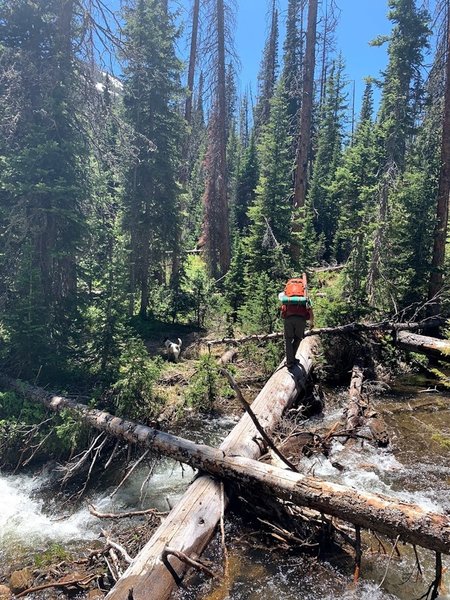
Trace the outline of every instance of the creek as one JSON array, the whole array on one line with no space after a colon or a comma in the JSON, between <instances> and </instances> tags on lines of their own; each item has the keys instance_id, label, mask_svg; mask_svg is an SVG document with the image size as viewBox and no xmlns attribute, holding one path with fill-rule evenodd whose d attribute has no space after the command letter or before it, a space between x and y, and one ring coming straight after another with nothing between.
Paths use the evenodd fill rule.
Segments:
<instances>
[{"instance_id":1,"label":"creek","mask_svg":"<svg viewBox=\"0 0 450 600\"><path fill-rule=\"evenodd\" d=\"M415 600L424 594L434 578L434 554L418 548L423 577L418 576L415 556L411 547L398 544L399 556L394 552L392 543L383 539L383 546L372 536L364 535L364 541L371 546L363 554L362 577L357 587L352 584L353 558L349 553L337 551L320 559L264 545L253 528L233 516L227 523L227 544L229 555L229 576L219 587L200 581L187 591L178 594L181 600L311 600L319 597L325 600ZM362 490L388 494L431 510L450 513L450 449L444 440L450 440L450 393L420 393L429 384L409 377L398 381L393 391L375 402L382 410L391 434L391 443L388 449L377 449L366 443L350 450L335 441L328 458L314 456L302 459L302 469L306 472ZM0 577L6 576L11 569L20 567L22 559L31 552L43 552L53 545L58 544L75 552L87 547L98 538L103 524L89 514L85 503L73 510L61 506L44 492L50 475L45 473L34 477L28 475L0 476ZM165 510L176 503L191 479L192 470L167 460L161 460L150 482L146 484L143 505ZM101 511L120 511L138 508L147 469L138 469L113 498L109 496L111 489L100 489L90 494L89 500ZM210 422L200 421L186 436L198 441L216 445L234 425L233 419L220 419ZM450 600L450 557L443 557L444 577L440 600ZM326 428L334 424L340 415L339 409L332 409L313 424ZM218 540L208 550L208 557L214 561L219 558ZM337 462L344 468L340 471L333 466Z\"/></svg>"}]
</instances>

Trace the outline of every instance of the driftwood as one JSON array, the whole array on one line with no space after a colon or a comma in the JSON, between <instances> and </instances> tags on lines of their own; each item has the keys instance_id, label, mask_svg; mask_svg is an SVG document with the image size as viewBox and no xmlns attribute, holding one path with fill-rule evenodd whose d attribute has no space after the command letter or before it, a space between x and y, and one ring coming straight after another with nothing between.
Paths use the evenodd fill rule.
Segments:
<instances>
[{"instance_id":1,"label":"driftwood","mask_svg":"<svg viewBox=\"0 0 450 600\"><path fill-rule=\"evenodd\" d=\"M308 330L305 333L305 337L319 335L342 335L374 331L391 331L395 332L404 331L413 331L435 327L443 324L445 321L439 318L432 318L417 322L406 322L402 323L391 321L384 321L376 323L359 323L355 322L335 327L326 327ZM204 340L203 343L210 346L219 344L236 345L252 341L260 342L281 339L284 337L282 331L269 334L254 334L238 338L225 338L209 340Z\"/></svg>"},{"instance_id":2,"label":"driftwood","mask_svg":"<svg viewBox=\"0 0 450 600\"><path fill-rule=\"evenodd\" d=\"M229 452L219 449L197 444L130 421L124 421L101 412L88 410L82 417L85 421L129 441L150 447L196 468L208 471L212 475L244 485L260 492L288 500L294 504L307 507L389 536L397 535L404 541L450 555L450 517L428 511L412 504L406 503L384 495L364 493L351 488L269 465ZM48 406L61 406L63 398L52 396L40 389L37 396L41 399L47 396L49 401L43 402ZM139 574L129 579L135 595L141 583ZM147 588L147 593L135 597L160 599L160 595L149 595L148 591L154 588ZM36 397L36 389L29 385L27 391ZM96 413L92 419L88 418L90 412ZM201 505L206 499L197 498Z\"/></svg>"},{"instance_id":3,"label":"driftwood","mask_svg":"<svg viewBox=\"0 0 450 600\"><path fill-rule=\"evenodd\" d=\"M398 346L406 350L424 354L428 356L435 357L445 361L450 361L450 341L411 333L408 331L398 331L396 339Z\"/></svg>"}]
</instances>

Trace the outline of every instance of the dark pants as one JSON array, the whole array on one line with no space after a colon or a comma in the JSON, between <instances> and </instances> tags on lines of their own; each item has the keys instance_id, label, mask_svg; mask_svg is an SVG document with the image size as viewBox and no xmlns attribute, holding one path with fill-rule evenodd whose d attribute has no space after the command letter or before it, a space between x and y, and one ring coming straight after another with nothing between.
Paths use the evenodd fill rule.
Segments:
<instances>
[{"instance_id":1,"label":"dark pants","mask_svg":"<svg viewBox=\"0 0 450 600\"><path fill-rule=\"evenodd\" d=\"M288 366L291 366L295 364L295 356L301 341L303 339L306 326L306 318L298 315L292 315L284 319L284 335L285 343L286 361Z\"/></svg>"}]
</instances>

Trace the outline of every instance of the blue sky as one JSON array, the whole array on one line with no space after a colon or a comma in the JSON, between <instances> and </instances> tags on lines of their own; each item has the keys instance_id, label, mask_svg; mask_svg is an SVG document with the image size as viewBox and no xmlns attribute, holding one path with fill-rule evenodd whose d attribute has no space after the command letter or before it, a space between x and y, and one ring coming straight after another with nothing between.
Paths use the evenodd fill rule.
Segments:
<instances>
[{"instance_id":1,"label":"blue sky","mask_svg":"<svg viewBox=\"0 0 450 600\"><path fill-rule=\"evenodd\" d=\"M391 24L387 17L388 8L386 0L338 0L340 14L336 37L336 50L342 52L346 66L346 70L349 80L355 81L356 97L356 106L359 107L364 86L364 78L368 76L378 77L387 64L386 46L378 47L369 47L369 42L380 34L390 34ZM253 91L256 92L256 79L268 28L267 17L268 0L237 0L238 7L235 42L236 50L241 62L240 78L242 90L251 82ZM287 9L287 0L278 0L282 22L285 18ZM284 38L284 28L281 24L281 34ZM282 39L279 47L282 49Z\"/></svg>"}]
</instances>

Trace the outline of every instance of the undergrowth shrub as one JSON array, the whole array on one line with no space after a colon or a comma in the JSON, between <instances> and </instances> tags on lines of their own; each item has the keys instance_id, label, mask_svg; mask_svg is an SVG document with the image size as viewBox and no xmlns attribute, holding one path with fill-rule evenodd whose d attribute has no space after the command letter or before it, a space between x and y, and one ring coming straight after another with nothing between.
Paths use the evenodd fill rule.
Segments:
<instances>
[{"instance_id":1,"label":"undergrowth shrub","mask_svg":"<svg viewBox=\"0 0 450 600\"><path fill-rule=\"evenodd\" d=\"M205 354L200 357L197 370L191 380L186 395L187 404L191 407L202 412L207 412L212 410L215 402L221 398L232 396L233 392L228 384L220 373L218 364L213 355L209 354Z\"/></svg>"},{"instance_id":2,"label":"undergrowth shrub","mask_svg":"<svg viewBox=\"0 0 450 600\"><path fill-rule=\"evenodd\" d=\"M163 401L154 391L155 383L159 376L162 366L162 361L160 357L150 358L143 341L137 338L130 338L124 346L119 359L118 377L111 387L115 414L146 422L158 416L159 412L162 407Z\"/></svg>"}]
</instances>

